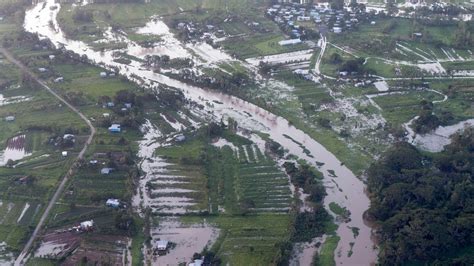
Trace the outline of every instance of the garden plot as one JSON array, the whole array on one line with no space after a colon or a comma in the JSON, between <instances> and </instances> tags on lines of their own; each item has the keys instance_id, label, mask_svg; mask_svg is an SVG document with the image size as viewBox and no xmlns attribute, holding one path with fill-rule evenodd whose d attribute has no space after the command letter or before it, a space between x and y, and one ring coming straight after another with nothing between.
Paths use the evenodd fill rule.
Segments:
<instances>
[{"instance_id":1,"label":"garden plot","mask_svg":"<svg viewBox=\"0 0 474 266\"><path fill-rule=\"evenodd\" d=\"M64 197L65 201L71 200L83 204L96 204L98 200L102 205L108 197L122 199L127 190L127 174L122 171L117 170L113 170L112 173L105 175L100 173L100 168L95 168L93 169L80 169L79 173L76 175Z\"/></svg>"},{"instance_id":2,"label":"garden plot","mask_svg":"<svg viewBox=\"0 0 474 266\"><path fill-rule=\"evenodd\" d=\"M39 203L23 202L16 201L14 202L0 201L0 265L4 265L3 262L11 259L10 251L19 251L23 245L23 240L28 232L28 228L33 224L41 206Z\"/></svg>"},{"instance_id":3,"label":"garden plot","mask_svg":"<svg viewBox=\"0 0 474 266\"><path fill-rule=\"evenodd\" d=\"M182 166L165 162L166 166L156 169L150 174L152 175L147 183L149 196L151 201L151 207L155 213L163 213L174 214L201 211L205 211L207 206L206 202L205 193L200 190L206 186L203 183L204 178L200 171L200 167Z\"/></svg>"},{"instance_id":4,"label":"garden plot","mask_svg":"<svg viewBox=\"0 0 474 266\"><path fill-rule=\"evenodd\" d=\"M74 231L62 230L51 232L44 235L40 244L34 254L35 257L44 258L49 258L58 259L65 258L63 264L66 265L77 265L84 261L84 257L87 257L87 262L89 263L101 265L105 263L109 265L123 265L125 256L128 251L128 238L123 236L100 235L95 232L86 233L82 233Z\"/></svg>"},{"instance_id":5,"label":"garden plot","mask_svg":"<svg viewBox=\"0 0 474 266\"><path fill-rule=\"evenodd\" d=\"M141 168L145 173L141 178L137 193L134 197L133 202L134 206L151 207L154 213L171 214L183 214L189 212L207 211L206 179L202 172L202 168L197 164L193 164L194 156L199 156L200 144L199 142L184 143L183 146L170 146L162 147L163 143L156 140L163 135L149 120L142 126L142 130L145 134L144 139L139 144L140 148L139 155L142 159ZM190 163L184 163L187 159Z\"/></svg>"},{"instance_id":6,"label":"garden plot","mask_svg":"<svg viewBox=\"0 0 474 266\"><path fill-rule=\"evenodd\" d=\"M268 213L246 216L225 216L211 217L208 219L209 223L217 225L221 230L221 234L213 248L212 248L222 260L222 265L273 265L280 251L280 247L283 242L288 241L289 235L288 229L292 218L288 215Z\"/></svg>"},{"instance_id":7,"label":"garden plot","mask_svg":"<svg viewBox=\"0 0 474 266\"><path fill-rule=\"evenodd\" d=\"M9 160L15 161L20 160L32 154L26 151L26 135L18 135L8 140L6 149L2 152L0 152L0 166L3 166L7 164Z\"/></svg>"},{"instance_id":8,"label":"garden plot","mask_svg":"<svg viewBox=\"0 0 474 266\"><path fill-rule=\"evenodd\" d=\"M13 265L13 264L15 260L14 254L8 250L8 246L7 246L6 242L4 242L0 241L0 265Z\"/></svg>"},{"instance_id":9,"label":"garden plot","mask_svg":"<svg viewBox=\"0 0 474 266\"><path fill-rule=\"evenodd\" d=\"M421 91L403 91L392 93L381 93L376 97L371 97L371 99L380 110L382 110L383 117L389 122L395 125L401 125L407 121L411 119L419 112L420 108L420 103L422 100L435 101L442 101L445 97L436 92L430 91Z\"/></svg>"},{"instance_id":10,"label":"garden plot","mask_svg":"<svg viewBox=\"0 0 474 266\"><path fill-rule=\"evenodd\" d=\"M31 100L31 98L27 96L20 96L4 97L4 95L0 94L0 106L22 102Z\"/></svg>"},{"instance_id":11,"label":"garden plot","mask_svg":"<svg viewBox=\"0 0 474 266\"><path fill-rule=\"evenodd\" d=\"M1 202L0 209L0 225L30 225L42 204L37 203L21 202Z\"/></svg>"},{"instance_id":12,"label":"garden plot","mask_svg":"<svg viewBox=\"0 0 474 266\"><path fill-rule=\"evenodd\" d=\"M237 197L249 211L256 212L285 212L289 211L292 197L287 176L278 168L274 162L260 152L259 148L255 144L239 146L239 160L238 171L234 181L234 190Z\"/></svg>"},{"instance_id":13,"label":"garden plot","mask_svg":"<svg viewBox=\"0 0 474 266\"><path fill-rule=\"evenodd\" d=\"M252 65L257 66L262 62L272 65L282 64L286 64L298 62L309 62L313 54L313 49L303 50L299 51L272 55L249 58L244 61Z\"/></svg>"}]
</instances>

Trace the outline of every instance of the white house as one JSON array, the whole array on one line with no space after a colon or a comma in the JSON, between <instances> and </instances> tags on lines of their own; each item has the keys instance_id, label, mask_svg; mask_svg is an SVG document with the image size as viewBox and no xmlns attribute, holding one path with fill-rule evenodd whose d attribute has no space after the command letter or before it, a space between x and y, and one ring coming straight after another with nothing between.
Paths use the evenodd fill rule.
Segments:
<instances>
[{"instance_id":1,"label":"white house","mask_svg":"<svg viewBox=\"0 0 474 266\"><path fill-rule=\"evenodd\" d=\"M302 42L299 38L297 39L292 39L279 41L278 43L280 46L293 45L302 43Z\"/></svg>"},{"instance_id":2,"label":"white house","mask_svg":"<svg viewBox=\"0 0 474 266\"><path fill-rule=\"evenodd\" d=\"M161 251L165 251L167 249L168 245L168 241L162 240L158 240L156 246L157 250Z\"/></svg>"},{"instance_id":3,"label":"white house","mask_svg":"<svg viewBox=\"0 0 474 266\"><path fill-rule=\"evenodd\" d=\"M203 265L204 261L201 259L197 259L195 260L193 260L195 261L191 263L187 266L199 266Z\"/></svg>"},{"instance_id":4,"label":"white house","mask_svg":"<svg viewBox=\"0 0 474 266\"><path fill-rule=\"evenodd\" d=\"M9 122L13 122L15 119L15 117L13 116L7 116L6 118L5 116L5 121Z\"/></svg>"},{"instance_id":5,"label":"white house","mask_svg":"<svg viewBox=\"0 0 474 266\"><path fill-rule=\"evenodd\" d=\"M80 229L85 230L89 230L93 229L94 224L93 220L88 220L90 221L85 221L80 223Z\"/></svg>"},{"instance_id":6,"label":"white house","mask_svg":"<svg viewBox=\"0 0 474 266\"><path fill-rule=\"evenodd\" d=\"M107 175L111 173L113 169L111 168L102 168L101 170L101 174L103 175Z\"/></svg>"},{"instance_id":7,"label":"white house","mask_svg":"<svg viewBox=\"0 0 474 266\"><path fill-rule=\"evenodd\" d=\"M109 132L115 133L119 133L121 132L121 128L120 124L113 124L108 128Z\"/></svg>"},{"instance_id":8,"label":"white house","mask_svg":"<svg viewBox=\"0 0 474 266\"><path fill-rule=\"evenodd\" d=\"M120 201L117 199L113 199L111 198L106 201L106 206L114 208L118 208L120 205Z\"/></svg>"}]
</instances>

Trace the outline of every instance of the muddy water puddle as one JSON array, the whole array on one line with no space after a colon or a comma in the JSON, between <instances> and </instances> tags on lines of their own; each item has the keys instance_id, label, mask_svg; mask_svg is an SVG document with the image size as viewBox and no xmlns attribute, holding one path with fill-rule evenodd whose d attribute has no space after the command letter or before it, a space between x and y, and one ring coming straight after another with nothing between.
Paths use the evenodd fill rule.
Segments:
<instances>
[{"instance_id":1,"label":"muddy water puddle","mask_svg":"<svg viewBox=\"0 0 474 266\"><path fill-rule=\"evenodd\" d=\"M152 244L155 245L158 240L163 240L171 242L176 245L174 248L170 249L166 255L158 256L153 256L153 265L177 265L180 263L190 263L194 253L200 253L206 246L210 247L216 240L219 234L219 230L216 228L204 222L197 224L184 224L179 221L179 218L173 217L168 217L159 221L159 226L151 229Z\"/></svg>"}]
</instances>

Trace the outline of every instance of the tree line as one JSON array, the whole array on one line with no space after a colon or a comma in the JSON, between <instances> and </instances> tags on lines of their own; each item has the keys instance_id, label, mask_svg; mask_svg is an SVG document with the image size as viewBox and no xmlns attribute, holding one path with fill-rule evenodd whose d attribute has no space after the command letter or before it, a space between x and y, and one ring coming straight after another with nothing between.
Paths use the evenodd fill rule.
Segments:
<instances>
[{"instance_id":1,"label":"tree line","mask_svg":"<svg viewBox=\"0 0 474 266\"><path fill-rule=\"evenodd\" d=\"M471 265L474 261L473 249L474 231L474 128L470 127L453 136L450 144L440 153L428 154L423 153L413 146L405 142L396 143L376 162L368 170L368 186L371 197L371 206L368 213L370 218L377 223L381 249L379 262L383 265L396 265L414 262L453 265ZM467 250L472 252L461 252Z\"/></svg>"}]
</instances>

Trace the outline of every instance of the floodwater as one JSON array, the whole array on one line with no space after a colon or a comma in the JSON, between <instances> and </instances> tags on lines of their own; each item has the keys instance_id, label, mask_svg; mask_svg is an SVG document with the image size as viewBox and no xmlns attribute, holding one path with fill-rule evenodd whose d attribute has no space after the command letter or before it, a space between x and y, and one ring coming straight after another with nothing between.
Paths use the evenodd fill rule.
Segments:
<instances>
[{"instance_id":1,"label":"floodwater","mask_svg":"<svg viewBox=\"0 0 474 266\"><path fill-rule=\"evenodd\" d=\"M273 55L250 58L246 59L246 63L247 62L255 66L258 66L260 62L262 62L272 64L278 64L294 62L305 61L309 61L312 56L314 51L311 49L307 49L309 50L304 50Z\"/></svg>"},{"instance_id":2,"label":"floodwater","mask_svg":"<svg viewBox=\"0 0 474 266\"><path fill-rule=\"evenodd\" d=\"M327 149L302 131L294 127L286 120L252 104L238 98L222 93L203 89L180 82L158 73L142 68L139 62L134 61L127 66L114 61L113 51L97 52L81 41L68 40L60 29L56 19L59 8L51 10L51 6L60 6L52 0L47 0L45 7L41 3L27 11L24 24L25 30L34 33L38 33L41 38L48 38L57 47L63 47L80 55L85 55L96 63L109 67L119 67L120 73L137 82L136 75L144 81L144 85L150 86L161 84L181 89L188 99L203 105L206 111L218 121L222 118L232 117L238 122L240 126L247 129L261 131L268 134L270 138L278 142L291 153L315 165L317 161L325 164L319 168L325 176L325 182L328 194L325 200L326 208L330 202L335 202L351 211L351 220L340 224L338 234L341 238L337 250L335 258L337 264L356 265L368 265L376 261L377 252L374 248L374 243L371 238L371 228L363 221L363 214L368 208L370 203L365 191L365 185ZM289 135L311 152L310 156L304 152L301 146L285 137L285 135ZM349 227L356 227L360 229L360 235L355 240L352 231ZM338 178L331 177L326 170L334 170ZM354 242L352 257L347 256L352 242ZM223 104L209 104L217 101Z\"/></svg>"},{"instance_id":3,"label":"floodwater","mask_svg":"<svg viewBox=\"0 0 474 266\"><path fill-rule=\"evenodd\" d=\"M167 217L159 221L159 227L151 229L152 245L155 245L157 240L165 240L176 244L176 247L170 249L168 254L161 256L153 256L153 265L177 265L181 263L189 263L194 253L200 253L206 246L210 247L216 240L219 234L219 230L206 223L198 224L182 224L177 217Z\"/></svg>"},{"instance_id":4,"label":"floodwater","mask_svg":"<svg viewBox=\"0 0 474 266\"><path fill-rule=\"evenodd\" d=\"M408 132L408 142L413 144L424 150L432 152L439 152L443 150L445 146L451 143L450 136L461 130L466 127L474 126L474 119L469 119L450 126L441 126L433 131L426 134L416 134L410 126L414 120L419 117L415 117L407 123L403 125Z\"/></svg>"},{"instance_id":5,"label":"floodwater","mask_svg":"<svg viewBox=\"0 0 474 266\"><path fill-rule=\"evenodd\" d=\"M25 145L26 137L25 135L19 135L15 137L10 139L7 143L7 147L4 151L0 151L0 166L4 166L9 162L7 161L11 160L15 161L20 160L32 154L28 153L25 149Z\"/></svg>"},{"instance_id":6,"label":"floodwater","mask_svg":"<svg viewBox=\"0 0 474 266\"><path fill-rule=\"evenodd\" d=\"M321 236L323 237L318 237L307 243L296 243L293 252L292 256L290 260L290 266L301 266L312 265L313 260L312 259L315 254L319 251L322 246L322 245L318 246L317 244L320 243L320 244L324 242L326 238L326 236Z\"/></svg>"},{"instance_id":7,"label":"floodwater","mask_svg":"<svg viewBox=\"0 0 474 266\"><path fill-rule=\"evenodd\" d=\"M14 261L14 255L12 252L8 251L6 242L0 242L0 265L13 265Z\"/></svg>"},{"instance_id":8,"label":"floodwater","mask_svg":"<svg viewBox=\"0 0 474 266\"><path fill-rule=\"evenodd\" d=\"M7 97L7 98L2 94L0 94L0 106L3 106L8 104L17 103L30 100L30 98L25 96L19 96Z\"/></svg>"},{"instance_id":9,"label":"floodwater","mask_svg":"<svg viewBox=\"0 0 474 266\"><path fill-rule=\"evenodd\" d=\"M66 249L67 245L68 244L60 243L56 243L53 241L49 241L51 242L42 242L38 249L35 252L34 256L36 257L40 257L49 256L54 257L61 253L62 251Z\"/></svg>"}]
</instances>

